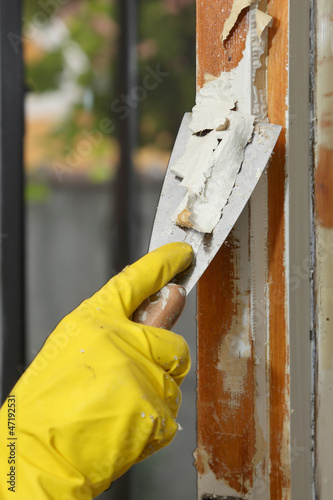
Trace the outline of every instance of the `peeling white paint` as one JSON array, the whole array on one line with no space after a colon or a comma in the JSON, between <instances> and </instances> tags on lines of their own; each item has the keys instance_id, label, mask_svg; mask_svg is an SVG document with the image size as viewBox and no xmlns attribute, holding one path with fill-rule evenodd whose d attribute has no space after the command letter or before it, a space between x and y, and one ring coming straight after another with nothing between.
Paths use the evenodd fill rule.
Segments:
<instances>
[{"instance_id":1,"label":"peeling white paint","mask_svg":"<svg viewBox=\"0 0 333 500\"><path fill-rule=\"evenodd\" d=\"M244 483L245 489L249 490L246 496L249 500L266 500L270 497L269 480L270 469L269 450L269 384L267 371L269 352L269 299L267 295L267 180L265 174L258 184L255 202L251 201L250 220L250 233L248 233L248 219L243 215L241 231L236 228L236 234L240 236L240 249L243 253L247 247L246 241L250 243L250 256L242 255L239 259L240 264L246 266L251 258L251 285L245 286L244 278L248 275L248 270L240 269L240 291L237 295L237 299L246 298L247 291L251 288L251 309L244 304L243 314L239 314L220 348L217 368L224 372L224 386L233 396L233 401L228 403L228 410L239 411L237 404L241 403L247 372L247 364L253 344L253 356L258 361L254 366L256 384L255 395L255 419L256 449L253 461L253 486ZM225 24L222 38L226 39L242 9L250 5L249 20L249 30L242 59L236 68L229 72L224 72L217 78L206 75L206 84L197 96L197 103L209 98L235 102L237 112L252 115L261 120L267 119L266 88L258 89L255 85L257 72L261 65L261 57L265 50L266 35L265 30L271 23L272 17L258 11L256 3L249 0L239 1L235 0L229 20ZM209 466L209 456L205 449L200 449L200 464L204 464L203 472L199 474L199 499L205 493L223 496L239 497L241 493L228 486L228 476L217 479ZM249 332L254 336L250 339Z\"/></svg>"},{"instance_id":2,"label":"peeling white paint","mask_svg":"<svg viewBox=\"0 0 333 500\"><path fill-rule=\"evenodd\" d=\"M256 11L256 17L257 35L259 40L262 40L261 39L263 32L266 28L272 24L272 20L273 20L272 16L271 16L264 12L258 9Z\"/></svg>"},{"instance_id":3,"label":"peeling white paint","mask_svg":"<svg viewBox=\"0 0 333 500\"><path fill-rule=\"evenodd\" d=\"M216 97L210 98L198 99L196 104L192 110L192 119L190 124L190 128L194 134L206 130L225 130L227 122L227 118L231 109L233 109L235 105L234 101L227 102L229 101L220 100Z\"/></svg>"},{"instance_id":4,"label":"peeling white paint","mask_svg":"<svg viewBox=\"0 0 333 500\"><path fill-rule=\"evenodd\" d=\"M188 189L188 193L174 214L173 220L179 224L179 216L185 210L189 212L186 222L190 222L190 225L182 223L178 225L186 225L202 232L211 233L221 217L221 211L227 202L234 185L239 170L243 161L245 148L252 135L254 117L237 112L231 111L228 116L229 124L228 130L219 131L220 143L206 155L206 144L209 150L211 142L218 144L214 131L196 141L191 140L191 144L195 143L198 149L186 150L186 161L191 163L186 165L185 174L181 184ZM199 144L203 142L204 152L206 156L205 161L201 164L202 151ZM179 164L176 164L176 171L180 174ZM188 168L190 164L194 168Z\"/></svg>"},{"instance_id":5,"label":"peeling white paint","mask_svg":"<svg viewBox=\"0 0 333 500\"><path fill-rule=\"evenodd\" d=\"M253 133L254 115L261 119L266 118L266 92L255 88L254 83L257 71L261 65L260 58L264 51L263 32L273 18L258 10L256 5L252 5L250 15L250 28L243 57L238 66L229 72L222 72L218 78L210 79L197 94L190 127L194 134L204 133L206 135L191 135L184 154L172 168L172 172L182 179L181 184L189 190L171 218L175 224L195 229L200 232L211 233L220 219L234 185L244 157L244 150ZM236 1L233 5L239 8L244 2ZM253 2L245 2L248 6Z\"/></svg>"},{"instance_id":6,"label":"peeling white paint","mask_svg":"<svg viewBox=\"0 0 333 500\"><path fill-rule=\"evenodd\" d=\"M218 144L218 140L214 131L213 131L202 137L192 135L187 144L184 154L176 164L171 168L171 172L183 179L180 185L188 186L190 185L194 193L200 196L202 193L205 182L210 175L214 163L213 154Z\"/></svg>"},{"instance_id":7,"label":"peeling white paint","mask_svg":"<svg viewBox=\"0 0 333 500\"><path fill-rule=\"evenodd\" d=\"M250 222L251 237L250 242L251 266L251 329L253 345L253 353L256 361L254 367L254 375L256 383L254 417L256 441L256 449L254 459L254 473L252 493L248 500L268 500L269 482L269 442L270 438L269 429L269 399L267 374L268 354L268 335L269 307L267 286L268 272L267 259L268 199L267 188L268 190L267 175L263 174L251 199Z\"/></svg>"},{"instance_id":8,"label":"peeling white paint","mask_svg":"<svg viewBox=\"0 0 333 500\"><path fill-rule=\"evenodd\" d=\"M255 2L257 0L234 0L230 14L224 25L223 31L221 37L222 42L224 42L230 33L230 32L234 26L242 10L250 5L250 4Z\"/></svg>"}]
</instances>

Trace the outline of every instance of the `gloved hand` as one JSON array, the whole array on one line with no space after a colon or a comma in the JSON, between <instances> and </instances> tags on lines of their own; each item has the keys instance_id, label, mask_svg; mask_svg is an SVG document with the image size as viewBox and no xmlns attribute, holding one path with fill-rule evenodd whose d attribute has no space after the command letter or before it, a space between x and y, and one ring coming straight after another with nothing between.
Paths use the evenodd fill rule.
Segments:
<instances>
[{"instance_id":1,"label":"gloved hand","mask_svg":"<svg viewBox=\"0 0 333 500\"><path fill-rule=\"evenodd\" d=\"M182 337L168 331L136 324L129 319L136 308L150 295L155 293L175 275L185 269L192 261L192 248L184 243L172 243L154 251L123 271L61 321L12 391L0 412L0 498L20 500L89 500L107 489L111 482L123 474L135 463L147 457L171 441L177 430L176 417L181 398L179 386L190 367L188 346ZM15 421L11 420L8 428L9 408L15 411ZM15 492L7 489L13 485Z\"/></svg>"}]
</instances>

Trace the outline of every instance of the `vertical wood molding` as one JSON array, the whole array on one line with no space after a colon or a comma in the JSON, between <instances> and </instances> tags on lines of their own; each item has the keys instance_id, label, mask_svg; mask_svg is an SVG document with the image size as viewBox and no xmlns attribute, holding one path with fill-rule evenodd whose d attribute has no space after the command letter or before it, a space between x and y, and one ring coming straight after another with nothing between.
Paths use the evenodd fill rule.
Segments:
<instances>
[{"instance_id":1,"label":"vertical wood molding","mask_svg":"<svg viewBox=\"0 0 333 500\"><path fill-rule=\"evenodd\" d=\"M247 377L253 363L252 353L241 369L232 370L232 357L230 353L232 338L228 336L232 328L242 325L242 314L249 305L239 300L241 292L239 288L240 268L240 243L244 246L244 238L238 239L242 231L237 229L242 223L247 225L247 217L243 218L231 234L198 284L198 411L197 418L198 440L198 450L199 498L204 494L226 494L245 493L252 483L252 470L251 463L254 453L253 444L253 377ZM232 0L225 1L222 9L220 0L198 0L197 5L197 83L199 88L203 86L206 73L218 76L222 70L231 70L241 59L245 44L247 25L247 16L243 15L226 44L226 50L223 49L220 39L224 23L230 13ZM229 385L244 383L245 397L244 392L236 399ZM240 373L244 373L246 381L239 380Z\"/></svg>"},{"instance_id":2,"label":"vertical wood molding","mask_svg":"<svg viewBox=\"0 0 333 500\"><path fill-rule=\"evenodd\" d=\"M198 382L198 470L200 477L199 492L204 493L233 494L246 494L252 485L252 462L255 453L254 444L254 416L253 399L254 389L253 367L254 361L249 329L250 309L249 278L248 269L242 269L248 261L248 210L246 210L199 285L198 300L198 321L199 331L198 356L199 377ZM237 348L246 351L242 356L238 355Z\"/></svg>"},{"instance_id":3,"label":"vertical wood molding","mask_svg":"<svg viewBox=\"0 0 333 500\"><path fill-rule=\"evenodd\" d=\"M286 147L286 114L288 102L288 64L289 0L269 0L268 5L268 12L273 18L273 25L269 32L269 50L267 62L267 76L268 116L271 123L278 123L284 127L278 140L268 171L268 269L269 303L269 388L270 442L270 500L282 500L290 498L289 411L289 343L287 323L288 314L285 259L286 255L286 215L285 211Z\"/></svg>"},{"instance_id":4,"label":"vertical wood molding","mask_svg":"<svg viewBox=\"0 0 333 500\"><path fill-rule=\"evenodd\" d=\"M255 397L254 360L251 332L251 300L250 291L251 285L249 223L250 214L247 206L229 237L198 284L198 414L197 418L198 440L198 453L197 462L199 478L198 485L200 499L202 494L235 495L246 495L253 486L253 462L255 455L255 420L254 401ZM241 15L223 49L220 39L224 23L230 12L232 1L228 0L223 3L223 9L219 0L198 0L197 5L197 83L199 88L203 86L206 74L219 75L221 71L228 71L237 66L242 57L248 27L247 8ZM242 354L238 354L238 349L242 350Z\"/></svg>"},{"instance_id":5,"label":"vertical wood molding","mask_svg":"<svg viewBox=\"0 0 333 500\"><path fill-rule=\"evenodd\" d=\"M317 354L316 399L316 428L317 488L318 500L329 500L332 496L333 480L331 463L332 459L333 437L332 415L333 409L333 263L333 54L332 43L333 21L333 2L328 0L317 0L315 3L316 9L315 13L316 47L315 102L316 106L315 113L316 123L315 132L315 216L314 220L316 241L315 256L315 319Z\"/></svg>"},{"instance_id":6,"label":"vertical wood molding","mask_svg":"<svg viewBox=\"0 0 333 500\"><path fill-rule=\"evenodd\" d=\"M221 35L225 21L228 17L232 6L233 0L224 0L222 5L221 0L197 0L197 84L200 89L204 84L206 73L216 76L220 75L221 71L229 71L238 65L245 47L245 42L248 23L246 14L247 10L242 13L231 35L226 42L223 49L221 42Z\"/></svg>"},{"instance_id":7,"label":"vertical wood molding","mask_svg":"<svg viewBox=\"0 0 333 500\"><path fill-rule=\"evenodd\" d=\"M199 497L203 494L229 495L257 500L285 500L291 498L290 461L289 357L288 296L286 273L286 119L288 88L288 62L289 0L267 0L267 10L275 19L268 36L267 85L269 120L284 127L266 176L261 180L254 194L255 199L250 202L224 245L198 284L198 444L197 457ZM248 26L248 8L243 11L223 49L219 38L232 5L232 0L223 1L223 9L219 0L197 0L197 83L199 88L203 86L206 73L216 76L237 66L242 57ZM242 342L246 347L236 358L235 352ZM260 81L265 83L263 72Z\"/></svg>"}]
</instances>

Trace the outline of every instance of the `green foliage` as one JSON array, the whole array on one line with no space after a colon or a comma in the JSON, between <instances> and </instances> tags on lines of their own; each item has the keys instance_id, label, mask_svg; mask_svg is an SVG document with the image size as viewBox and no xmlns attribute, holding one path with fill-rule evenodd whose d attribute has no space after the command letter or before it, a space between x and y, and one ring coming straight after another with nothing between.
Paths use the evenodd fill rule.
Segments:
<instances>
[{"instance_id":1,"label":"green foliage","mask_svg":"<svg viewBox=\"0 0 333 500\"><path fill-rule=\"evenodd\" d=\"M25 186L25 201L29 203L45 203L48 199L51 194L51 190L49 185L45 183L32 181L30 180Z\"/></svg>"},{"instance_id":2,"label":"green foliage","mask_svg":"<svg viewBox=\"0 0 333 500\"><path fill-rule=\"evenodd\" d=\"M43 0L23 0L23 5L24 17L23 19L24 23L33 22L38 18L39 18L39 13L43 13L44 16L50 17L50 13L47 8L43 7ZM57 0L55 2L56 6L57 4Z\"/></svg>"},{"instance_id":3,"label":"green foliage","mask_svg":"<svg viewBox=\"0 0 333 500\"><path fill-rule=\"evenodd\" d=\"M30 84L34 92L42 93L48 91L57 89L59 85L59 80L64 69L63 51L59 48L58 50L46 53L41 62L36 62L31 64L26 67L26 78L29 86Z\"/></svg>"},{"instance_id":4,"label":"green foliage","mask_svg":"<svg viewBox=\"0 0 333 500\"><path fill-rule=\"evenodd\" d=\"M101 184L107 182L112 178L112 174L110 170L104 166L100 166L98 165L89 171L88 176L89 180L94 184Z\"/></svg>"},{"instance_id":5,"label":"green foliage","mask_svg":"<svg viewBox=\"0 0 333 500\"><path fill-rule=\"evenodd\" d=\"M138 50L139 54L138 69L138 86L143 87L148 68L168 73L154 89L145 90L144 98L136 101L139 115L139 140L141 144L155 143L161 147L169 148L180 123L181 116L193 106L195 91L195 2L176 13L172 13L167 10L165 0L141 0L138 4L139 8L138 29L139 33ZM91 128L97 127L101 120L111 115L111 104L118 98L116 80L118 64L118 36L119 30L116 0L83 0L79 2L72 0L53 0L57 14L61 12L71 37L63 41L60 48L55 51L47 53L40 61L32 63L27 67L27 77L33 89L39 92L56 89L66 68L64 55L69 43L77 44L90 63L80 74L74 76L78 85L83 89L82 95L92 95L92 104L93 120L90 124ZM67 145L71 143L82 125L79 119L81 110L89 111L86 103L84 99L72 110L71 117L59 129L57 134L62 136ZM37 12L45 12L47 3L42 0L24 0L24 19L34 22ZM112 118L117 117L116 112Z\"/></svg>"},{"instance_id":6,"label":"green foliage","mask_svg":"<svg viewBox=\"0 0 333 500\"><path fill-rule=\"evenodd\" d=\"M151 91L139 107L141 121L148 117L150 122L153 126L147 131L141 129L143 142L152 142L163 131L168 131L173 137L179 126L181 118L185 111L190 111L193 105L195 94L195 3L185 8L177 14L169 13L162 2L157 2L153 0L143 0L141 10L139 22L139 33L141 40L147 39L156 42L156 53L149 58L140 60L139 69L140 79L144 78L147 66L154 68L158 66L168 75L155 90Z\"/></svg>"}]
</instances>

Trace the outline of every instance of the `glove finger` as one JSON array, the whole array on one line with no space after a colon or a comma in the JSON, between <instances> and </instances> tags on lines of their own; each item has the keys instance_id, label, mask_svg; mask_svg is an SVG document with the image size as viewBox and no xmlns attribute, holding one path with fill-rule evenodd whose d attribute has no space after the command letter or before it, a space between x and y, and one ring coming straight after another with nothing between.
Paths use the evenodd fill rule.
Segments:
<instances>
[{"instance_id":1,"label":"glove finger","mask_svg":"<svg viewBox=\"0 0 333 500\"><path fill-rule=\"evenodd\" d=\"M145 359L151 359L155 364L160 366L179 386L190 370L191 366L190 350L188 344L182 336L170 331L159 328L142 325L131 322L131 328L127 328L121 336L121 342L125 342L133 348L137 352L143 354ZM115 338L114 342L119 342Z\"/></svg>"},{"instance_id":2,"label":"glove finger","mask_svg":"<svg viewBox=\"0 0 333 500\"><path fill-rule=\"evenodd\" d=\"M103 306L103 308L111 306L113 310L116 308L123 311L128 318L145 299L159 290L166 284L176 275L186 269L191 263L193 256L193 252L192 248L189 244L177 242L165 245L151 252L133 264L125 268L123 271L113 278L90 299L87 300Z\"/></svg>"},{"instance_id":3,"label":"glove finger","mask_svg":"<svg viewBox=\"0 0 333 500\"><path fill-rule=\"evenodd\" d=\"M170 331L157 328L149 328L149 332L147 336L149 339L151 354L155 362L163 368L175 381L179 386L183 380L190 370L191 366L190 350L188 344L182 336Z\"/></svg>"}]
</instances>

